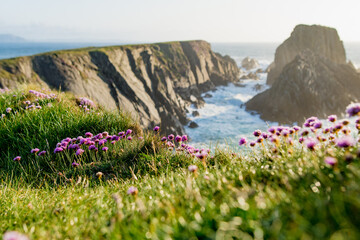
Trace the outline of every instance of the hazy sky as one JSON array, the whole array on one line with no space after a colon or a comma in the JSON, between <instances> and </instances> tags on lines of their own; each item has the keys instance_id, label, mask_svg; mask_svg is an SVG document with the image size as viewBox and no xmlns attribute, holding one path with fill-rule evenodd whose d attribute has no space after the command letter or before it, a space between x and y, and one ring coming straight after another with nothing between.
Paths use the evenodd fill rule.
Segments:
<instances>
[{"instance_id":1,"label":"hazy sky","mask_svg":"<svg viewBox=\"0 0 360 240\"><path fill-rule=\"evenodd\" d=\"M180 40L202 39L212 42L281 42L289 36L294 26L301 23L310 24L319 24L336 28L342 40L347 41L360 41L360 10L360 0L254 0L112 0L60 0L56 1L48 0L0 0L0 33L6 33L18 35L32 40L73 41L99 41L146 42Z\"/></svg>"}]
</instances>

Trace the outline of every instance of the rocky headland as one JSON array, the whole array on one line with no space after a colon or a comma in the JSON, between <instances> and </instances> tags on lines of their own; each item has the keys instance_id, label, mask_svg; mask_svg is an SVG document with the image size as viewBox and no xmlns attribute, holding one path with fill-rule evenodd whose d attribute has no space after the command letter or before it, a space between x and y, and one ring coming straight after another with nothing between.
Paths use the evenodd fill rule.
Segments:
<instances>
[{"instance_id":1,"label":"rocky headland","mask_svg":"<svg viewBox=\"0 0 360 240\"><path fill-rule=\"evenodd\" d=\"M314 115L320 117L325 117L330 114L342 114L343 110L349 103L360 100L360 75L353 66L352 64L346 62L345 50L336 30L332 28L315 25L310 26L302 25L298 25L287 40L277 48L274 62L270 68L267 81L271 88L257 95L246 103L247 110L259 112L262 119L272 121L283 123L301 122L306 118Z\"/></svg>"},{"instance_id":2,"label":"rocky headland","mask_svg":"<svg viewBox=\"0 0 360 240\"><path fill-rule=\"evenodd\" d=\"M87 96L109 109L119 109L130 113L139 120L141 125L146 128L160 124L164 132L171 132L184 133L183 125L188 123L186 116L186 107L190 104L200 105L204 102L200 94L215 88L216 86L238 81L239 75L239 69L234 60L229 57L212 52L210 44L204 41L187 41L181 42L117 46L58 51L26 57L21 57L12 59L0 60L0 88L16 88L25 84L33 84L71 92L78 96Z\"/></svg>"}]
</instances>

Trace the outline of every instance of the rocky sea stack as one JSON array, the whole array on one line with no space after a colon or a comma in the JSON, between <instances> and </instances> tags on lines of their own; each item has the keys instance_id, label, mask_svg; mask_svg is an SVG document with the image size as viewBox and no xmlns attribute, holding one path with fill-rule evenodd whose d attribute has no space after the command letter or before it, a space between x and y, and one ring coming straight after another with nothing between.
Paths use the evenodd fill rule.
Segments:
<instances>
[{"instance_id":1,"label":"rocky sea stack","mask_svg":"<svg viewBox=\"0 0 360 240\"><path fill-rule=\"evenodd\" d=\"M129 112L138 119L143 127L149 128L160 123L162 131L183 133L183 125L187 123L185 107L191 103L199 105L203 101L200 94L211 89L218 85L226 84L230 82L238 81L239 75L239 69L234 60L227 56L224 57L211 51L210 44L204 41L186 41L184 42L176 42L91 48L51 52L33 56L10 59L0 61L0 87L16 88L23 84L35 84L71 92L78 96L87 96L109 109L119 109Z\"/></svg>"},{"instance_id":2,"label":"rocky sea stack","mask_svg":"<svg viewBox=\"0 0 360 240\"><path fill-rule=\"evenodd\" d=\"M249 57L247 57L242 60L241 65L244 69L249 70L259 67L259 64L257 60Z\"/></svg>"},{"instance_id":3,"label":"rocky sea stack","mask_svg":"<svg viewBox=\"0 0 360 240\"><path fill-rule=\"evenodd\" d=\"M346 58L344 46L338 35L336 29L317 25L297 25L292 32L290 37L281 44L276 50L274 62L270 65L267 80L267 84L272 85L280 75L284 67L289 63L294 60L297 55L302 51L307 49L336 63L341 64L346 64Z\"/></svg>"},{"instance_id":4,"label":"rocky sea stack","mask_svg":"<svg viewBox=\"0 0 360 240\"><path fill-rule=\"evenodd\" d=\"M350 103L360 99L360 75L352 65L346 62L345 50L335 29L316 25L309 26L303 25L298 25L288 39L276 49L275 60L271 67L268 77L268 84L272 84L271 88L257 95L246 103L247 110L255 111L259 112L262 119L276 122L287 123L297 122L301 123L306 118L315 115L323 118L330 114L342 114L344 108Z\"/></svg>"}]
</instances>

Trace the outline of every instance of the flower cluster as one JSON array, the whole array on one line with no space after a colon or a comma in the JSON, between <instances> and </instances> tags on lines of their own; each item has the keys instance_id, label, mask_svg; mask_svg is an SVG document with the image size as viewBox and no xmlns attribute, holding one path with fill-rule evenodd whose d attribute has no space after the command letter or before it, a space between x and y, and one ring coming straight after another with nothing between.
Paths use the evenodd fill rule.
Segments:
<instances>
[{"instance_id":1,"label":"flower cluster","mask_svg":"<svg viewBox=\"0 0 360 240\"><path fill-rule=\"evenodd\" d=\"M40 92L39 92L35 90L29 90L29 93L34 95L38 98L47 99L55 99L57 98L56 94L53 93L47 94Z\"/></svg>"},{"instance_id":2,"label":"flower cluster","mask_svg":"<svg viewBox=\"0 0 360 240\"><path fill-rule=\"evenodd\" d=\"M125 132L120 132L116 135L110 135L106 132L99 133L95 135L90 132L85 132L85 137L79 136L76 138L66 138L57 143L56 147L54 150L54 154L60 153L66 151L73 152L77 156L81 156L85 151L94 152L98 152L99 150L106 153L109 149L108 144L112 144L113 146L117 142L123 139L127 139L128 141L132 141L132 131L133 130L129 129ZM79 165L73 163L72 165L75 167Z\"/></svg>"},{"instance_id":3,"label":"flower cluster","mask_svg":"<svg viewBox=\"0 0 360 240\"><path fill-rule=\"evenodd\" d=\"M15 110L10 107L6 108L5 113L1 114L1 118L5 118L7 113L8 114L12 114L12 113L16 114L21 111L25 110L29 110L29 111L42 109L42 105L46 104L51 105L50 101L57 99L57 95L53 93L47 94L33 90L29 90L29 94L31 95L35 95L37 98L32 103L31 101L26 99L26 97L25 93L21 93L23 97L20 97L21 102L15 103ZM13 95L14 98L17 95ZM15 100L18 101L20 99ZM25 100L24 98L25 95Z\"/></svg>"},{"instance_id":4,"label":"flower cluster","mask_svg":"<svg viewBox=\"0 0 360 240\"><path fill-rule=\"evenodd\" d=\"M29 240L29 238L25 235L19 232L15 231L9 231L5 233L4 232L3 239L4 240Z\"/></svg>"},{"instance_id":5,"label":"flower cluster","mask_svg":"<svg viewBox=\"0 0 360 240\"><path fill-rule=\"evenodd\" d=\"M79 107L84 109L85 112L89 112L91 108L96 108L96 104L91 100L87 98L83 97L82 97L78 99Z\"/></svg>"},{"instance_id":6,"label":"flower cluster","mask_svg":"<svg viewBox=\"0 0 360 240\"><path fill-rule=\"evenodd\" d=\"M25 110L29 110L32 111L30 110L42 109L42 107L38 104L40 103L34 104L36 103L32 103L28 100L24 101L25 106L24 108Z\"/></svg>"},{"instance_id":7,"label":"flower cluster","mask_svg":"<svg viewBox=\"0 0 360 240\"><path fill-rule=\"evenodd\" d=\"M138 193L138 189L136 187L132 186L128 189L127 194L136 196Z\"/></svg>"},{"instance_id":8,"label":"flower cluster","mask_svg":"<svg viewBox=\"0 0 360 240\"><path fill-rule=\"evenodd\" d=\"M93 107L95 108L96 106L96 104L91 100L87 98L83 97L81 97L80 99L79 97L80 103L80 105L84 106Z\"/></svg>"},{"instance_id":9,"label":"flower cluster","mask_svg":"<svg viewBox=\"0 0 360 240\"><path fill-rule=\"evenodd\" d=\"M110 135L106 132L99 133L95 135L90 132L85 132L85 137L79 136L76 138L72 138L68 137L62 140L58 143L53 151L54 154L60 154L63 152L69 153L79 157L86 151L95 153L99 151L106 153L109 149L109 144L113 145L117 142L125 138L127 141L131 141L133 132L130 128L126 132L122 131L115 135ZM47 152L44 150L42 151L38 148L34 148L29 152L38 156L45 156ZM15 161L20 161L22 156L18 156L13 159ZM79 163L74 162L71 166L75 167L79 166Z\"/></svg>"},{"instance_id":10,"label":"flower cluster","mask_svg":"<svg viewBox=\"0 0 360 240\"><path fill-rule=\"evenodd\" d=\"M3 88L5 89L1 88L0 89L0 94L1 94L11 91L7 88Z\"/></svg>"},{"instance_id":11,"label":"flower cluster","mask_svg":"<svg viewBox=\"0 0 360 240\"><path fill-rule=\"evenodd\" d=\"M309 117L304 123L302 127L297 126L291 127L284 126L270 127L266 132L262 132L259 130L255 130L253 134L256 138L256 140L249 143L251 147L261 144L267 144L272 147L273 153L277 153L281 145L282 146L286 146L290 153L292 149L288 147L294 145L294 139L298 142L300 147L304 147L310 151L314 151L318 149L327 152L333 152L328 150L332 148L343 149L348 149L354 146L360 139L356 139L353 137L358 136L358 132L352 131L355 129L360 130L360 118L356 119L353 126L351 126L351 122L347 119L339 120L336 115L331 115L327 117L328 123L321 121L316 117ZM346 110L347 114L351 117L360 115L360 103L355 103L348 106ZM325 163L334 166L338 161L332 156L326 156ZM246 145L248 141L243 136L239 141L240 146Z\"/></svg>"},{"instance_id":12,"label":"flower cluster","mask_svg":"<svg viewBox=\"0 0 360 240\"><path fill-rule=\"evenodd\" d=\"M206 158L210 152L210 149L201 148L203 149L196 148L188 144L187 145L188 140L188 136L186 135L181 135L183 136L171 134L166 137L165 136L161 138L161 140L166 147L171 151L174 151L179 153L183 153L192 157L195 157L201 161L202 161L204 165L205 163ZM157 127L153 129L156 132L160 130Z\"/></svg>"},{"instance_id":13,"label":"flower cluster","mask_svg":"<svg viewBox=\"0 0 360 240\"><path fill-rule=\"evenodd\" d=\"M346 109L346 113L351 117L351 116L355 116L360 114L360 103L352 103L354 104L350 104Z\"/></svg>"}]
</instances>

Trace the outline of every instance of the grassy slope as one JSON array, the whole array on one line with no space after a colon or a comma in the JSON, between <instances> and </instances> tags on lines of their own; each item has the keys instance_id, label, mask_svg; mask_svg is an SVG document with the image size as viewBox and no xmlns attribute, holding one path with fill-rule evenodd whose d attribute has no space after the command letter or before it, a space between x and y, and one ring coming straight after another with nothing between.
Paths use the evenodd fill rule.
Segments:
<instances>
[{"instance_id":1,"label":"grassy slope","mask_svg":"<svg viewBox=\"0 0 360 240\"><path fill-rule=\"evenodd\" d=\"M243 151L235 154L217 150L208 157L204 166L200 160L182 151L169 151L154 133L142 133L134 122L123 114L109 113L99 108L89 115L80 108L73 97L59 93L56 99L39 101L42 109L30 111L21 109L25 100L36 100L26 91L26 95L10 93L0 95L0 115L8 106L13 109L0 123L1 138L0 187L0 233L11 230L21 231L33 239L122 239L166 238L187 239L195 238L206 239L254 238L289 239L358 239L360 235L359 229L360 191L360 169L356 146L346 149L341 149L325 142L317 145L317 150L311 151L299 146L292 146L283 141L276 147L277 153L272 152L275 145L267 141L250 150L250 154ZM134 130L133 141L121 140L114 145L107 143L110 150L105 154L86 151L80 158L71 152L56 154L52 153L56 143L67 137L76 137L88 131L95 133L106 131L113 134L129 128ZM49 154L44 157L34 156L28 153L34 147L47 150ZM332 167L323 162L326 155L337 157L339 163ZM140 192L136 195L127 195L130 186L136 186ZM186 169L192 163L200 169L194 174ZM11 159L20 154L23 158L17 163ZM76 169L71 166L73 160L81 164ZM100 180L95 174L100 170L104 175ZM353 157L352 161L345 161L349 154Z\"/></svg>"}]
</instances>

